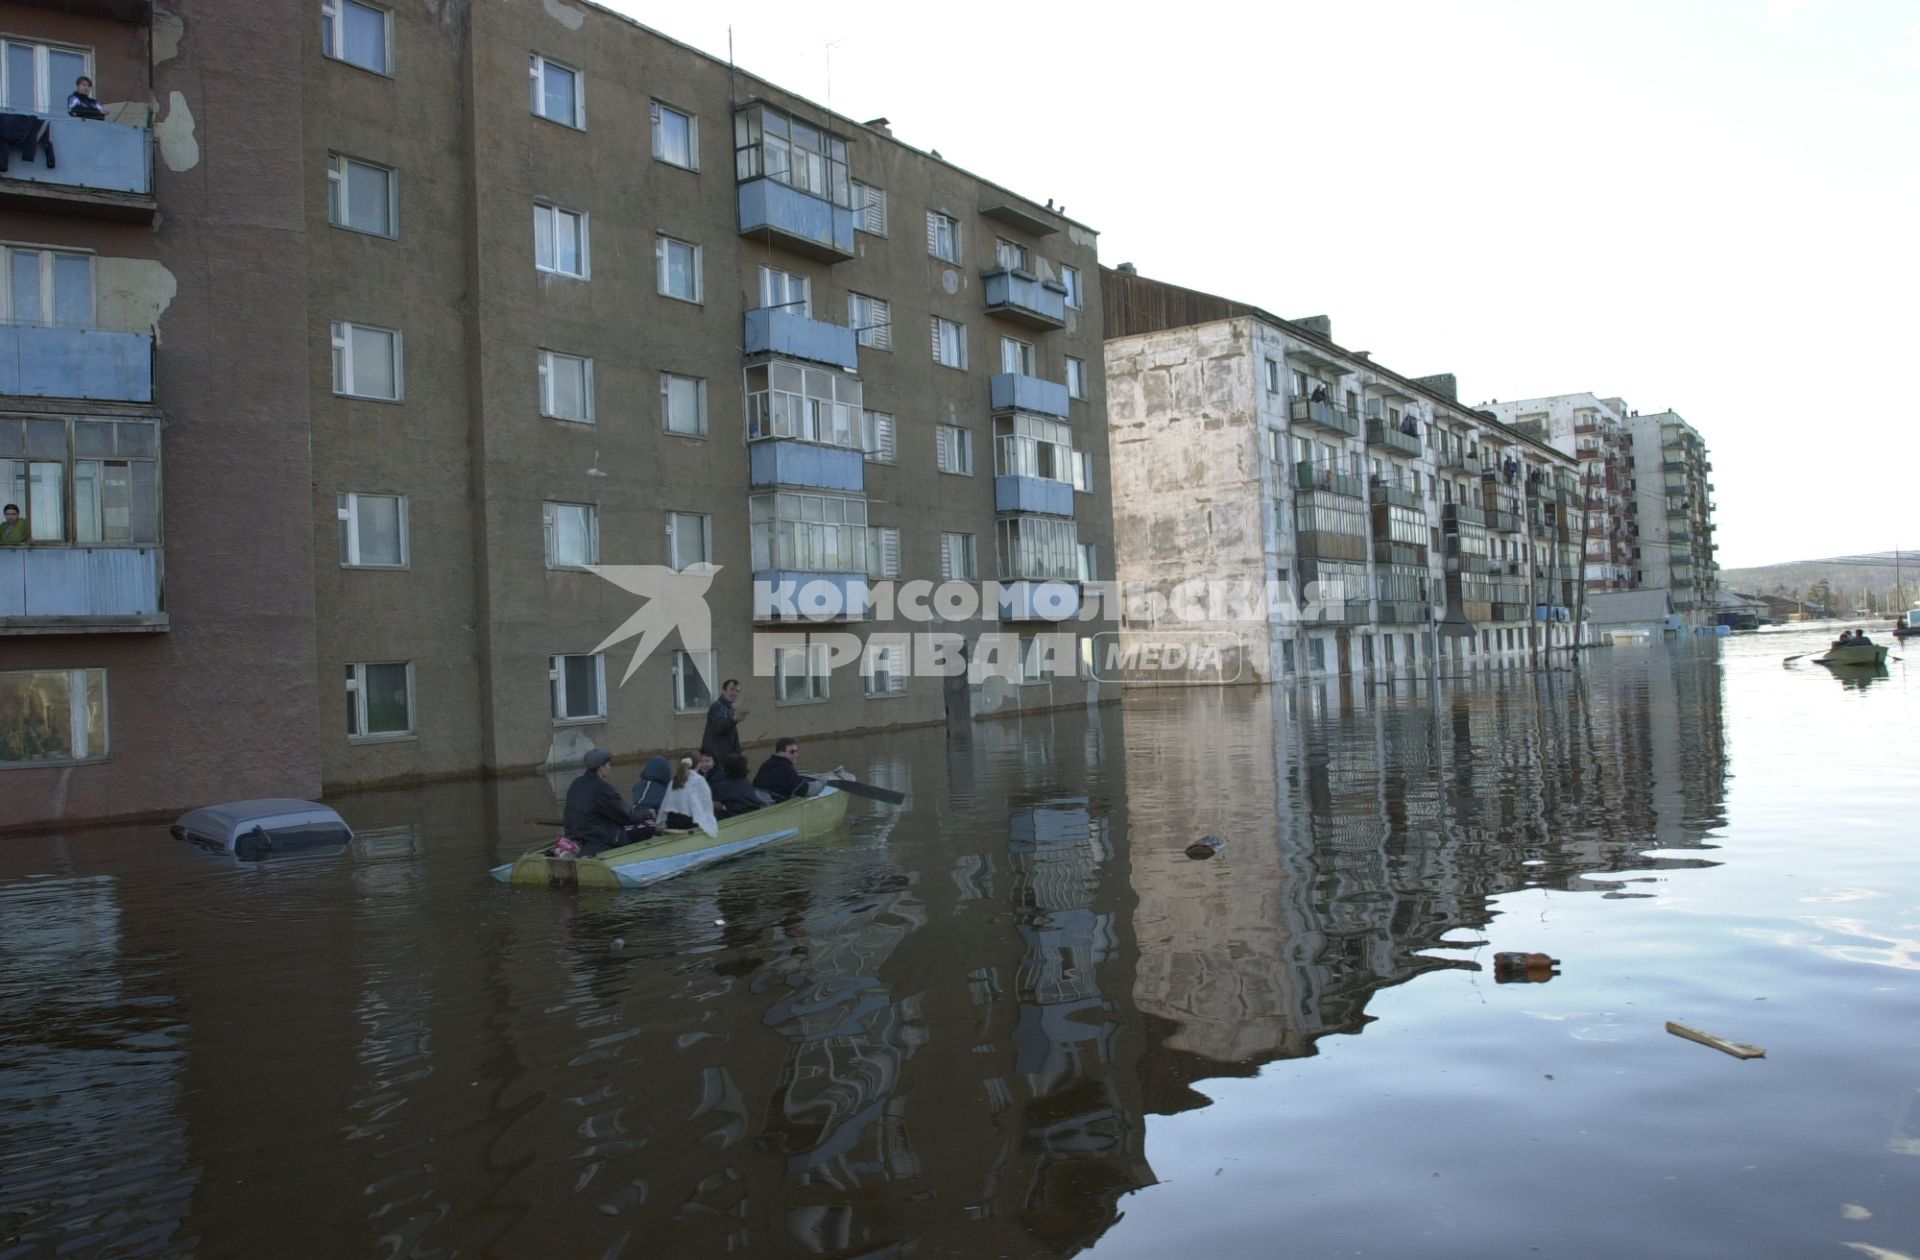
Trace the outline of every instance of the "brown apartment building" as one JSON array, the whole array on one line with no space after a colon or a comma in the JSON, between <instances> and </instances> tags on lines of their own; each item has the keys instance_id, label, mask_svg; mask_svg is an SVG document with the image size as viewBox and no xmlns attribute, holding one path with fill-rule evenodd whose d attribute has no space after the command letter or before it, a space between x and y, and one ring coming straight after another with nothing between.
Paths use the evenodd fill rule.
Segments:
<instances>
[{"instance_id":1,"label":"brown apartment building","mask_svg":"<svg viewBox=\"0 0 1920 1260\"><path fill-rule=\"evenodd\" d=\"M131 190L72 185L64 153L41 187L0 171L11 241L92 251L98 297L87 337L119 331L115 372L150 345L151 385L115 377L113 399L62 380L40 395L0 380L10 415L57 412L67 429L58 538L36 509L32 545L0 556L34 565L23 608L0 602L0 826L156 811L207 800L569 763L591 743L625 751L691 746L720 677L745 680L749 739L868 729L1099 699L1106 688L1074 665L1029 654L1005 681L914 676L896 630L1090 635L1112 623L1040 620L1031 585L1111 577L1098 266L1091 230L893 139L882 121L857 125L607 11L576 3L381 6L352 0L179 4L173 14L131 0L0 6L46 66L60 49L87 59L115 127L151 184ZM593 565L719 566L709 591L711 655L659 646L625 683L631 643L594 651L642 602L588 569ZM93 499L86 417L121 414L153 431L153 469L118 475L153 494L155 523L100 540L73 519ZM997 579L1011 588L957 625L890 623L858 595L864 580ZM51 613L37 599L39 565L59 551L69 566L152 563L151 585L89 579L119 601ZM836 587L849 597L839 625L802 625L755 601L755 577L777 589ZM836 670L806 630L855 634L869 648ZM57 140L80 126L42 98ZM71 733L58 745L48 713L64 706Z\"/></svg>"}]
</instances>

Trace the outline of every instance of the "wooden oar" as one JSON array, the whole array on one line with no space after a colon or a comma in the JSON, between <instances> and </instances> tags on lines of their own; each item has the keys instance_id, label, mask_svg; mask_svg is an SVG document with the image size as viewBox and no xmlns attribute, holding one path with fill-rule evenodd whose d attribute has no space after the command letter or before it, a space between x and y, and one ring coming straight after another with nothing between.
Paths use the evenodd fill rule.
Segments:
<instances>
[{"instance_id":1,"label":"wooden oar","mask_svg":"<svg viewBox=\"0 0 1920 1260\"><path fill-rule=\"evenodd\" d=\"M814 783L832 787L846 792L851 795L894 804L904 803L906 798L904 793L898 791L843 778L823 779L804 776Z\"/></svg>"},{"instance_id":2,"label":"wooden oar","mask_svg":"<svg viewBox=\"0 0 1920 1260\"><path fill-rule=\"evenodd\" d=\"M1783 664L1801 659L1811 653L1802 653L1788 656L1783 659Z\"/></svg>"}]
</instances>

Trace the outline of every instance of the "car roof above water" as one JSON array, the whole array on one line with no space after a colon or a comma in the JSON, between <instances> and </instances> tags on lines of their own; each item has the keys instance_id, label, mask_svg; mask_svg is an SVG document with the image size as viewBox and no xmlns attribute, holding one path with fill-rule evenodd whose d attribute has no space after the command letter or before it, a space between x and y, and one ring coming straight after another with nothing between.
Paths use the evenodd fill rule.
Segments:
<instances>
[{"instance_id":1,"label":"car roof above water","mask_svg":"<svg viewBox=\"0 0 1920 1260\"><path fill-rule=\"evenodd\" d=\"M199 840L232 849L237 838L257 827L269 832L297 827L336 826L350 839L351 833L335 809L312 802L285 798L266 798L232 802L198 808L182 815L174 824L174 831Z\"/></svg>"}]
</instances>

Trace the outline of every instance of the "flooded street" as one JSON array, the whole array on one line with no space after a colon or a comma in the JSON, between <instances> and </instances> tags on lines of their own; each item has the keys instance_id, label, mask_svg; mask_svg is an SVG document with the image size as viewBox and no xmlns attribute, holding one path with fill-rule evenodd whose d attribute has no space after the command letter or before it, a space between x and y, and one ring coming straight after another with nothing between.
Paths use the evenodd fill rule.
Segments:
<instances>
[{"instance_id":1,"label":"flooded street","mask_svg":"<svg viewBox=\"0 0 1920 1260\"><path fill-rule=\"evenodd\" d=\"M1591 653L1579 672L1486 674L1368 689L1131 692L1126 704L866 740L814 741L804 757L909 793L901 809L856 801L843 834L783 845L641 893L572 893L496 886L485 871L540 839L557 806L546 780L454 784L333 800L360 835L348 854L241 866L193 852L157 827L0 841L0 1256L1072 1256L1794 1256L1920 1253L1920 862L1915 862L1914 663L1851 680L1785 656L1825 645L1812 631ZM1534 950L1561 961L1550 983L1496 983L1493 957ZM1744 1062L1666 1032L1670 1019L1767 1051ZM1210 861L1182 851L1203 833L1227 842Z\"/></svg>"}]
</instances>

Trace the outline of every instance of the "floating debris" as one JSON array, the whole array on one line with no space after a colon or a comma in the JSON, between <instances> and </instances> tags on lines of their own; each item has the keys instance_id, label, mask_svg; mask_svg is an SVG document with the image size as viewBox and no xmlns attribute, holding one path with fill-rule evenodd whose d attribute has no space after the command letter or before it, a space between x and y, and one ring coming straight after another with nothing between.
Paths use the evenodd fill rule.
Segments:
<instances>
[{"instance_id":1,"label":"floating debris","mask_svg":"<svg viewBox=\"0 0 1920 1260\"><path fill-rule=\"evenodd\" d=\"M1496 983L1545 983L1559 975L1560 961L1543 953L1531 952L1499 952L1493 957Z\"/></svg>"},{"instance_id":2,"label":"floating debris","mask_svg":"<svg viewBox=\"0 0 1920 1260\"><path fill-rule=\"evenodd\" d=\"M1743 1060L1766 1056L1764 1049L1750 1044L1733 1042L1674 1021L1668 1021L1665 1026L1669 1033L1706 1045Z\"/></svg>"},{"instance_id":3,"label":"floating debris","mask_svg":"<svg viewBox=\"0 0 1920 1260\"><path fill-rule=\"evenodd\" d=\"M1184 849L1186 856L1194 860L1206 860L1214 856L1225 847L1225 841L1221 837L1210 835L1199 838Z\"/></svg>"}]
</instances>

